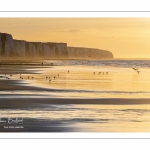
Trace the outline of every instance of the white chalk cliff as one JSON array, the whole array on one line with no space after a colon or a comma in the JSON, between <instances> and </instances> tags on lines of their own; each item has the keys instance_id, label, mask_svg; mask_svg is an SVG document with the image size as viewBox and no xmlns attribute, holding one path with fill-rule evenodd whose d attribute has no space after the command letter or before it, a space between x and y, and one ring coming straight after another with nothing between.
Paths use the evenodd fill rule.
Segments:
<instances>
[{"instance_id":1,"label":"white chalk cliff","mask_svg":"<svg viewBox=\"0 0 150 150\"><path fill-rule=\"evenodd\" d=\"M12 37L12 35L5 33L0 33L0 57L27 57L32 58L30 57L39 58L60 59L111 59L113 58L113 54L111 52L104 50L97 49L91 48L73 47L67 47L67 43L59 43L49 42L45 43L39 42L29 42L22 40L14 40Z\"/></svg>"},{"instance_id":2,"label":"white chalk cliff","mask_svg":"<svg viewBox=\"0 0 150 150\"><path fill-rule=\"evenodd\" d=\"M88 59L112 59L113 57L113 55L110 51L104 50L93 48L76 47L67 47L68 51L69 60L70 59L83 59L81 58Z\"/></svg>"}]
</instances>

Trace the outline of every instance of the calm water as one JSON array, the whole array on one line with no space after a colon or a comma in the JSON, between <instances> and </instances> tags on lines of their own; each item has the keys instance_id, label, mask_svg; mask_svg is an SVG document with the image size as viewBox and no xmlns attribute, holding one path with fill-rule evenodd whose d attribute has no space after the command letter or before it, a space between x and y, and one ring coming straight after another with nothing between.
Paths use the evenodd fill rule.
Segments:
<instances>
[{"instance_id":1,"label":"calm water","mask_svg":"<svg viewBox=\"0 0 150 150\"><path fill-rule=\"evenodd\" d=\"M41 87L45 87L56 90L52 92L42 91L0 91L0 94L7 94L3 97L12 98L11 94L19 94L14 96L17 98L28 97L47 98L45 97L60 98L85 98L89 99L96 98L137 98L142 100L142 98L150 98L150 60L115 60L93 61L77 61L73 60L71 61L47 61L47 63L52 62L56 65L51 68L43 68L37 72L41 73L34 75L34 80L28 79L26 78L30 75L26 75L22 76L27 80L19 82L25 82L31 85ZM40 131L69 132L139 132L150 132L150 105L121 105L117 105L48 105L39 105L35 108L14 109L0 110L1 117L20 117L24 118L25 128L33 131L34 127ZM139 73L131 68L138 68ZM45 77L47 76L51 78L51 82ZM22 96L22 94L28 94L28 96ZM18 76L14 76L13 79L20 77ZM59 91L61 88L61 92Z\"/></svg>"},{"instance_id":2,"label":"calm water","mask_svg":"<svg viewBox=\"0 0 150 150\"><path fill-rule=\"evenodd\" d=\"M103 61L53 61L56 66L52 68L48 68L41 71L42 74L36 76L36 80L30 82L37 86L44 87L48 87L52 89L56 89L56 91L52 93L46 93L49 94L54 95L54 97L85 98L150 98L150 61L123 61L125 60L119 61L112 61L107 60ZM51 81L50 84L48 79L45 79L46 76L50 77ZM139 73L131 68L138 68ZM63 91L58 91L57 93L57 89L63 89ZM55 75L55 80L53 79ZM69 69L69 74L68 72Z\"/></svg>"}]
</instances>

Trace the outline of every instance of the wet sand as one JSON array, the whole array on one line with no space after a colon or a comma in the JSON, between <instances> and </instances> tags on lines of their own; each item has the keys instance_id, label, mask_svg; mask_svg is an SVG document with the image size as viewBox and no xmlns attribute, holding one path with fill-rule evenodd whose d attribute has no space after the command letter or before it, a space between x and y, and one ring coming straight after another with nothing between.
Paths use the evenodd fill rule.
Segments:
<instances>
[{"instance_id":1,"label":"wet sand","mask_svg":"<svg viewBox=\"0 0 150 150\"><path fill-rule=\"evenodd\" d=\"M55 105L64 104L93 104L110 105L129 105L146 104L150 104L150 99L129 99L113 98L107 99L109 98L95 99L84 99L62 98L28 98L17 98L17 95L9 95L12 96L16 96L16 98L0 98L0 108L6 109L13 108L31 107L42 107L42 104L57 104ZM23 95L23 97L27 96L28 95ZM1 95L1 97L3 96L5 95Z\"/></svg>"},{"instance_id":2,"label":"wet sand","mask_svg":"<svg viewBox=\"0 0 150 150\"><path fill-rule=\"evenodd\" d=\"M82 76L78 76L78 75L75 69L73 74L72 71L68 74L63 70L60 74L60 78L55 80L55 82L53 78L53 83L49 84L45 78L47 74L53 76L59 73L57 69L53 68L53 66L42 66L29 64L27 65L22 65L6 64L0 66L0 76L4 76L0 79L0 107L2 115L7 116L6 113L11 114L15 116L20 116L20 110L25 117L29 110L31 117L27 117L23 118L24 120L22 129L11 129L3 128L3 125L0 125L0 132L78 132L81 130L79 128L81 124L82 131L88 131L85 127L89 124L89 131L93 131L97 129L96 131L107 131L107 126L114 127L111 131L117 131L116 125L120 125L120 120L114 125L108 122L113 120L114 116L111 115L117 114L115 117L117 117L118 109L115 113L107 110L106 112L106 116L97 114L101 109L96 110L96 116L94 113L94 117L103 117L105 118L100 118L98 124L94 128L94 122L98 122L91 119L90 113L87 116L87 118L79 118L85 115L85 111L87 108L82 110L77 106L79 112L74 112L75 108L67 109L68 105L74 105L72 106L80 105L85 106L89 104L98 106L103 105L114 107L118 106L118 108L123 109L125 108L120 108L121 105L126 107L131 106L138 105L139 110L142 105L150 104L150 98L108 98L100 97L86 98L72 97L68 98L64 97L59 97L61 92L67 92L69 93L78 89L80 82ZM106 79L110 80L113 75L109 74L110 75L102 76L101 77L97 74L94 76L92 71L89 68L89 72L91 71L91 75L86 77L86 71L83 76L91 80L85 80L86 84L84 86L85 88L88 84L88 82L95 81L91 88L98 88L100 87L105 88L110 88L114 86L105 86L110 84L106 82L105 83ZM71 119L65 120L63 115L60 119L58 115L57 118L51 119L51 115L54 111L49 108L55 105L56 107L56 114L62 115L62 110L58 108L64 105L65 114L70 115L70 111L72 110L71 115L73 115ZM37 110L38 116L45 117L39 112L45 112L45 114L49 115L49 119L45 118L46 119L36 118L34 115L32 119L32 110L35 114ZM31 82L25 82L28 81L32 81L27 79L28 76L35 76L36 79ZM79 82L73 91L70 87L74 88L71 83L73 81L74 86L77 80ZM45 70L48 69L46 73L42 74L40 70ZM132 109L126 109L125 115L127 115L128 111L132 111ZM22 74L25 79L23 80L20 79L20 74ZM124 115L124 109L120 115L122 119ZM64 82L66 78L68 82L69 81L68 85ZM6 76L10 77L10 79L3 78ZM101 82L97 83L97 80L101 79ZM103 129L99 130L101 126L104 126ZM134 78L139 78L136 74ZM96 108L92 108L91 113ZM141 110L137 113L137 117L138 116ZM126 124L124 124L124 129L126 128ZM146 126L145 130L150 128ZM116 72L115 78L118 77ZM81 91L84 89L80 89L77 91ZM51 95L54 91L55 95ZM73 117L77 114L77 118ZM121 127L119 131L123 131ZM132 72L127 75L130 76ZM56 88L59 86L63 88ZM136 88L137 84L134 83ZM78 77L75 81L75 77ZM147 109L146 111L143 113L147 113ZM10 76L11 73L13 77ZM37 85L37 80L39 82ZM56 87L55 89L51 87ZM12 113L15 111L14 115ZM140 129L138 127L137 131ZM41 78L44 78L42 81ZM88 109L87 112L90 112ZM46 109L50 109L49 111ZM142 115L142 111L140 115ZM137 122L134 123L138 124Z\"/></svg>"},{"instance_id":3,"label":"wet sand","mask_svg":"<svg viewBox=\"0 0 150 150\"><path fill-rule=\"evenodd\" d=\"M20 132L18 133L25 132L77 132L77 130L74 130L76 129L72 127L63 122L63 120L47 120L31 118L24 118L23 120L23 124L4 124L5 128L1 127L2 126L4 125L0 125L0 133L1 132ZM8 126L12 128L8 128L7 128ZM15 128L17 127L18 127L20 128ZM15 127L13 128L11 127Z\"/></svg>"},{"instance_id":4,"label":"wet sand","mask_svg":"<svg viewBox=\"0 0 150 150\"><path fill-rule=\"evenodd\" d=\"M48 95L47 97L43 95L43 98L39 97L41 98L36 97L26 98L27 94L22 94L22 99L16 97L21 94L9 94L9 98L7 98L7 94L0 93L0 108L18 108L24 106L30 106L30 105L34 106L42 104L105 104L124 105L143 104L150 104L150 99L148 98L100 98L57 98L51 97ZM25 82L22 82L25 80L20 80L19 78L19 74L27 75L34 74L39 74L41 73L37 73L42 67L42 69L47 68L51 68L52 66L46 67L48 66L38 66L36 67L32 65L27 66L25 65L10 65L1 65L0 72L1 76L5 76L4 74L6 73L8 77L10 73L14 76L18 76L14 78L16 79L0 79L0 91L35 91L41 93L44 91L51 92L56 92L54 91L60 92L67 91L71 91L71 89L51 89L50 87L46 86L42 86L40 87L33 84L31 85ZM37 96L34 94L32 94L32 96ZM12 96L16 98L10 98L11 96ZM39 94L40 97L43 94ZM18 75L16 75L16 71L17 73Z\"/></svg>"},{"instance_id":5,"label":"wet sand","mask_svg":"<svg viewBox=\"0 0 150 150\"><path fill-rule=\"evenodd\" d=\"M27 94L21 94L22 98L18 98L16 97L21 95L19 94L9 94L9 98L8 99L7 94L2 94L4 93L0 94L0 108L13 108L28 107L32 106L33 107L40 106L40 104L100 104L111 105L109 104L116 105L124 105L143 104L150 104L150 99L146 98L99 98L57 98L51 97L48 95L47 97L43 95L43 98L39 97L41 98L36 97L36 98L32 97L30 98L26 98L26 96L31 96ZM35 91L41 93L44 91L50 92L54 91L53 92L57 91L58 92L67 91L67 89L53 89L46 87L45 88L39 87L32 85L30 85L25 82L24 82L18 78L18 80L15 79L11 80L4 79L0 79L0 91ZM39 66L35 68L34 66L30 65L29 67L27 66L23 66L23 67L19 65L17 66L13 66L13 68L9 65L4 65L6 66L1 66L0 73L1 75L7 72L7 76L9 74L13 74L11 75L15 76L15 72L17 72L20 74L39 74L35 72L38 71L41 67L43 70L43 67ZM37 96L34 94L30 95L33 96ZM39 96L42 96L42 94L39 94ZM32 69L30 70L25 70L27 69ZM70 91L69 88L68 91Z\"/></svg>"}]
</instances>

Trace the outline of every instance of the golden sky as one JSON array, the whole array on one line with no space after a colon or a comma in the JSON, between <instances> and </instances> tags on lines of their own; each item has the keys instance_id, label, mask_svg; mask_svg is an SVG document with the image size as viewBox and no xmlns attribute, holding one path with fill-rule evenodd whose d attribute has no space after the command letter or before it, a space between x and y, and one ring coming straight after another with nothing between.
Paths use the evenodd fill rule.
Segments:
<instances>
[{"instance_id":1,"label":"golden sky","mask_svg":"<svg viewBox=\"0 0 150 150\"><path fill-rule=\"evenodd\" d=\"M0 18L0 32L12 34L14 39L25 40L30 41L53 42L64 42L68 44L68 46L75 46L84 47L97 48L111 51L114 55L115 58L150 58L150 18Z\"/></svg>"}]
</instances>

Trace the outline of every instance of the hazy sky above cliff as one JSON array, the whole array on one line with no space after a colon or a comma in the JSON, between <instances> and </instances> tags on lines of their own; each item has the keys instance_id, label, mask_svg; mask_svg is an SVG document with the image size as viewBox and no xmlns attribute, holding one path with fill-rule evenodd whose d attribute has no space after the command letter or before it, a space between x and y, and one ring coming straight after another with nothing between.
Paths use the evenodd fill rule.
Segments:
<instances>
[{"instance_id":1,"label":"hazy sky above cliff","mask_svg":"<svg viewBox=\"0 0 150 150\"><path fill-rule=\"evenodd\" d=\"M75 46L97 48L111 51L114 54L115 58L150 58L150 18L79 18L21 18L0 18L0 32L12 34L14 39L25 40L29 41L54 42L64 42L68 44L68 46Z\"/></svg>"}]
</instances>

